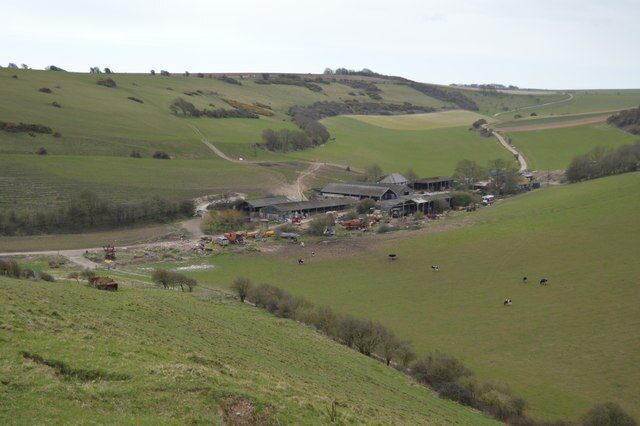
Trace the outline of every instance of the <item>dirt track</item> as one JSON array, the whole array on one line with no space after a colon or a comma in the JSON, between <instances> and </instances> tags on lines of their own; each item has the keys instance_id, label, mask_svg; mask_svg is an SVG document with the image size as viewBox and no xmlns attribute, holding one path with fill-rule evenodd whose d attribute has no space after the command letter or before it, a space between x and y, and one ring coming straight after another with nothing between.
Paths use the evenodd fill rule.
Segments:
<instances>
[{"instance_id":1,"label":"dirt track","mask_svg":"<svg viewBox=\"0 0 640 426\"><path fill-rule=\"evenodd\" d=\"M533 124L526 124L500 128L499 131L510 132L517 132L541 130L561 128L571 127L602 122L606 121L609 115L602 115L604 116L591 117L567 121Z\"/></svg>"}]
</instances>

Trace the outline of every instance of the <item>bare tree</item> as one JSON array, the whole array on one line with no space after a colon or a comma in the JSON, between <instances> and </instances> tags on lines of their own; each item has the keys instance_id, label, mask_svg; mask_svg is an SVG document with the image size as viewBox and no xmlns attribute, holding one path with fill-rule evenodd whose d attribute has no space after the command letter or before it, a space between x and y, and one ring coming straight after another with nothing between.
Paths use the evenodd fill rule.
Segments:
<instances>
[{"instance_id":1,"label":"bare tree","mask_svg":"<svg viewBox=\"0 0 640 426\"><path fill-rule=\"evenodd\" d=\"M241 302L244 302L248 294L252 287L252 283L249 279L240 277L235 280L232 285L232 288L235 292L239 298Z\"/></svg>"}]
</instances>

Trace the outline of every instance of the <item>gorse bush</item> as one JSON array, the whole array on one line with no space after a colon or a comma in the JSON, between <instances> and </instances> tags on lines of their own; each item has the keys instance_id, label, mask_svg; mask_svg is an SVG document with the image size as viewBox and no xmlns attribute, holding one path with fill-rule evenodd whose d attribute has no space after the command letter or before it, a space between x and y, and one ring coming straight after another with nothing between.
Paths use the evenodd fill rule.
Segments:
<instances>
[{"instance_id":1,"label":"gorse bush","mask_svg":"<svg viewBox=\"0 0 640 426\"><path fill-rule=\"evenodd\" d=\"M224 210L215 210L211 211L202 218L200 228L204 233L211 234L236 231L245 228L252 226L247 220L248 218L243 212L232 209L228 209Z\"/></svg>"},{"instance_id":2,"label":"gorse bush","mask_svg":"<svg viewBox=\"0 0 640 426\"><path fill-rule=\"evenodd\" d=\"M610 403L599 404L595 406L582 417L582 424L585 426L636 426L637 422L617 404L609 402Z\"/></svg>"}]
</instances>

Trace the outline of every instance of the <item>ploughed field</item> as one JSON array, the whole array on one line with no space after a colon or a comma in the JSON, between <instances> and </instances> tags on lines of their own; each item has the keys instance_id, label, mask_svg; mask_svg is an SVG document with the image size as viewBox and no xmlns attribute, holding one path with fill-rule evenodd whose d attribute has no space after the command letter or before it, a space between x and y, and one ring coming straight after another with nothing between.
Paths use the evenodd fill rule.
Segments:
<instances>
[{"instance_id":1,"label":"ploughed field","mask_svg":"<svg viewBox=\"0 0 640 426\"><path fill-rule=\"evenodd\" d=\"M466 424L472 425L497 423L478 412L439 398L425 387L412 383L401 373L345 347L294 321L278 319L217 292L201 292L194 295L126 284L114 293L95 290L72 280L46 283L0 277L0 396L0 424L44 423L191 424L313 424L330 423L332 402L338 402L335 420L345 423Z\"/></svg>"},{"instance_id":2,"label":"ploughed field","mask_svg":"<svg viewBox=\"0 0 640 426\"><path fill-rule=\"evenodd\" d=\"M521 195L435 225L432 232L378 236L357 236L343 243L309 244L279 252L244 255L223 255L212 258L213 270L192 273L207 286L229 286L236 277L242 276L279 286L290 292L345 313L376 319L412 341L421 355L437 349L460 357L484 380L505 384L528 401L532 417L545 419L576 418L596 402L615 401L636 416L640 415L637 388L640 360L639 334L640 324L637 248L640 242L640 173L632 173L576 184L554 187ZM396 253L399 260L388 262L387 254ZM511 297L513 305L505 308L501 301ZM547 287L537 284L542 277L549 280ZM296 263L300 256L307 260L302 267ZM431 265L439 265L439 272L431 271Z\"/></svg>"}]
</instances>

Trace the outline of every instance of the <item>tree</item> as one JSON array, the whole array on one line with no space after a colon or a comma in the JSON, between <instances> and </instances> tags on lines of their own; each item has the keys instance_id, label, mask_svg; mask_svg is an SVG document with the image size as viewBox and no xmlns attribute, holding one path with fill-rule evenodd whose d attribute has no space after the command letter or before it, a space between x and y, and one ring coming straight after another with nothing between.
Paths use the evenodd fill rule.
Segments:
<instances>
[{"instance_id":1,"label":"tree","mask_svg":"<svg viewBox=\"0 0 640 426\"><path fill-rule=\"evenodd\" d=\"M190 115L191 116L200 116L200 113L193 104L187 101L182 98L177 98L172 101L169 107L172 113L177 115L178 111L181 111L184 116Z\"/></svg>"},{"instance_id":2,"label":"tree","mask_svg":"<svg viewBox=\"0 0 640 426\"><path fill-rule=\"evenodd\" d=\"M161 70L160 73L161 76L168 76L166 77L170 76L170 73L169 72L165 70Z\"/></svg>"},{"instance_id":3,"label":"tree","mask_svg":"<svg viewBox=\"0 0 640 426\"><path fill-rule=\"evenodd\" d=\"M93 74L101 74L102 72L100 68L96 66L97 67L91 67L90 69L90 73Z\"/></svg>"},{"instance_id":4,"label":"tree","mask_svg":"<svg viewBox=\"0 0 640 426\"><path fill-rule=\"evenodd\" d=\"M360 214L363 214L370 213L372 208L374 208L376 203L373 199L364 199L358 203L356 207L356 211Z\"/></svg>"},{"instance_id":5,"label":"tree","mask_svg":"<svg viewBox=\"0 0 640 426\"><path fill-rule=\"evenodd\" d=\"M463 189L471 190L477 181L487 179L489 175L487 170L474 161L465 159L458 162L454 171L453 177L459 187Z\"/></svg>"},{"instance_id":6,"label":"tree","mask_svg":"<svg viewBox=\"0 0 640 426\"><path fill-rule=\"evenodd\" d=\"M235 279L232 285L232 288L239 298L242 303L243 303L251 290L253 286L250 280L246 278L240 277Z\"/></svg>"},{"instance_id":7,"label":"tree","mask_svg":"<svg viewBox=\"0 0 640 426\"><path fill-rule=\"evenodd\" d=\"M196 280L183 274L172 272L172 279L175 284L180 286L181 289L184 293L184 288L187 287L189 292L192 292L193 290L198 284Z\"/></svg>"},{"instance_id":8,"label":"tree","mask_svg":"<svg viewBox=\"0 0 640 426\"><path fill-rule=\"evenodd\" d=\"M328 67L324 69L323 74L327 75L331 75L335 73L334 72L331 68Z\"/></svg>"},{"instance_id":9,"label":"tree","mask_svg":"<svg viewBox=\"0 0 640 426\"><path fill-rule=\"evenodd\" d=\"M392 332L381 326L380 331L380 343L379 345L381 354L385 360L386 365L390 365L391 361L401 353L399 351L401 343Z\"/></svg>"},{"instance_id":10,"label":"tree","mask_svg":"<svg viewBox=\"0 0 640 426\"><path fill-rule=\"evenodd\" d=\"M397 357L403 367L406 368L410 365L409 364L417 357L413 351L411 343L408 341L400 341L396 349Z\"/></svg>"},{"instance_id":11,"label":"tree","mask_svg":"<svg viewBox=\"0 0 640 426\"><path fill-rule=\"evenodd\" d=\"M67 277L70 279L75 279L78 284L79 284L79 280L81 277L81 273L76 271L69 273Z\"/></svg>"},{"instance_id":12,"label":"tree","mask_svg":"<svg viewBox=\"0 0 640 426\"><path fill-rule=\"evenodd\" d=\"M415 171L411 168L406 172L405 176L409 182L414 182L419 178Z\"/></svg>"},{"instance_id":13,"label":"tree","mask_svg":"<svg viewBox=\"0 0 640 426\"><path fill-rule=\"evenodd\" d=\"M113 73L111 69L107 67L105 67L104 70L105 74L111 74Z\"/></svg>"},{"instance_id":14,"label":"tree","mask_svg":"<svg viewBox=\"0 0 640 426\"><path fill-rule=\"evenodd\" d=\"M154 69L151 69L150 72L151 75L155 75L156 73Z\"/></svg>"},{"instance_id":15,"label":"tree","mask_svg":"<svg viewBox=\"0 0 640 426\"><path fill-rule=\"evenodd\" d=\"M169 271L165 269L159 268L153 271L151 277L153 282L160 286L162 286L165 290L175 285L173 274Z\"/></svg>"},{"instance_id":16,"label":"tree","mask_svg":"<svg viewBox=\"0 0 640 426\"><path fill-rule=\"evenodd\" d=\"M595 406L585 414L582 419L582 424L586 426L633 426L637 425L636 421L617 404L609 402L610 403L599 404Z\"/></svg>"},{"instance_id":17,"label":"tree","mask_svg":"<svg viewBox=\"0 0 640 426\"><path fill-rule=\"evenodd\" d=\"M19 67L14 63L9 63L8 66L9 69L16 69Z\"/></svg>"},{"instance_id":18,"label":"tree","mask_svg":"<svg viewBox=\"0 0 640 426\"><path fill-rule=\"evenodd\" d=\"M23 63L22 65L21 63L21 68L25 70L29 69L28 65Z\"/></svg>"},{"instance_id":19,"label":"tree","mask_svg":"<svg viewBox=\"0 0 640 426\"><path fill-rule=\"evenodd\" d=\"M89 269L85 269L79 273L80 278L87 279L85 280L89 281L89 279L95 277L96 275L95 271Z\"/></svg>"},{"instance_id":20,"label":"tree","mask_svg":"<svg viewBox=\"0 0 640 426\"><path fill-rule=\"evenodd\" d=\"M334 219L333 215L329 214L319 214L314 217L309 224L309 226L307 229L307 234L315 236L320 236L325 235L326 231L334 226Z\"/></svg>"},{"instance_id":21,"label":"tree","mask_svg":"<svg viewBox=\"0 0 640 426\"><path fill-rule=\"evenodd\" d=\"M518 171L513 162L502 159L497 159L489 162L489 169L490 167L492 177L490 187L495 192L502 194L511 194L518 191Z\"/></svg>"},{"instance_id":22,"label":"tree","mask_svg":"<svg viewBox=\"0 0 640 426\"><path fill-rule=\"evenodd\" d=\"M374 164L367 166L365 169L365 180L368 182L375 182L381 177L383 173L382 169L379 165L375 164Z\"/></svg>"}]
</instances>

